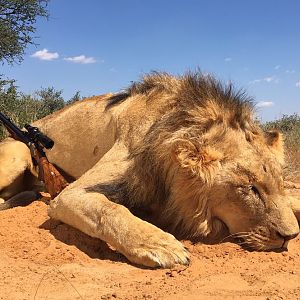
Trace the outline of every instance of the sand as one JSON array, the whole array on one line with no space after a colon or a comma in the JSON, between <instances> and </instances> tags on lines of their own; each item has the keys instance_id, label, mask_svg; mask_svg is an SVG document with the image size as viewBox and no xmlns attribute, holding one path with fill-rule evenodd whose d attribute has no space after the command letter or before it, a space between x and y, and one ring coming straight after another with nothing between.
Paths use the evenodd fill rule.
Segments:
<instances>
[{"instance_id":1,"label":"sand","mask_svg":"<svg viewBox=\"0 0 300 300\"><path fill-rule=\"evenodd\" d=\"M41 201L37 201L26 207L20 207L0 212L0 299L6 300L49 299L71 300L78 299L200 299L300 299L300 238L290 241L288 252L277 253L273 252L250 252L243 249L237 244L227 242L222 244L214 245L193 244L188 241L183 241L191 255L191 263L189 267L178 266L172 269L152 269L142 268L132 265L121 255L112 249L105 243L99 240L91 238L76 230L64 224L49 220L47 213L47 205Z\"/></svg>"}]
</instances>

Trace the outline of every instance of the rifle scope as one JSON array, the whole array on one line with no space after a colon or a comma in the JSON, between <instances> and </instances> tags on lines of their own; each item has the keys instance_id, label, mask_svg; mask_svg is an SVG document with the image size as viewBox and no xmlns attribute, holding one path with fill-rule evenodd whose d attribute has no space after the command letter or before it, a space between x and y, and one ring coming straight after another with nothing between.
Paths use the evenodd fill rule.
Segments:
<instances>
[{"instance_id":1,"label":"rifle scope","mask_svg":"<svg viewBox=\"0 0 300 300\"><path fill-rule=\"evenodd\" d=\"M34 127L28 124L27 124L23 127L25 127L28 133L27 136L35 142L39 143L44 147L47 149L51 149L54 145L54 141L41 132L37 127Z\"/></svg>"}]
</instances>

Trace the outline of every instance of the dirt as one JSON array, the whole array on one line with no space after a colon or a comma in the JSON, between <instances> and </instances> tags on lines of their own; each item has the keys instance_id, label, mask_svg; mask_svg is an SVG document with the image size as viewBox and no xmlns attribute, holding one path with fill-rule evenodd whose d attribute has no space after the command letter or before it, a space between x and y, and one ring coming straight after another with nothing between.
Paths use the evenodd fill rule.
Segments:
<instances>
[{"instance_id":1,"label":"dirt","mask_svg":"<svg viewBox=\"0 0 300 300\"><path fill-rule=\"evenodd\" d=\"M112 249L105 243L99 240L91 238L76 230L64 224L49 220L47 213L47 205L41 201L37 201L26 207L20 207L0 212L0 299L6 300L31 299L57 299L62 300L73 299L215 299L300 299L300 241L299 237L289 243L289 252L276 253L272 252L250 252L233 243L226 243L215 245L192 244L188 241L183 241L191 256L191 264L187 267L178 266L172 269L150 269L142 268L132 265L121 255Z\"/></svg>"}]
</instances>

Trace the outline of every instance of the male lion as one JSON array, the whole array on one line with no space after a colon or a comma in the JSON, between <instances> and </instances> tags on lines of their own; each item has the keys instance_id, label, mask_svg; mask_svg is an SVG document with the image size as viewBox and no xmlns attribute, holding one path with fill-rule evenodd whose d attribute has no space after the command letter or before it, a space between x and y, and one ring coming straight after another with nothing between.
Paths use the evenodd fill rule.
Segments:
<instances>
[{"instance_id":1,"label":"male lion","mask_svg":"<svg viewBox=\"0 0 300 300\"><path fill-rule=\"evenodd\" d=\"M253 119L253 106L244 93L234 91L231 85L225 86L212 77L196 73L189 73L179 78L163 73L154 73L144 77L142 81L134 84L122 93L93 98L78 102L34 123L55 142L54 148L47 153L50 160L73 182L57 197L50 202L49 216L62 221L93 237L99 238L110 244L134 263L152 267L157 266L170 267L177 263L188 264L188 255L184 247L171 233L178 237L196 240L211 239L226 232L242 239L248 247L258 250L282 249L287 247L288 241L298 235L299 229L295 214L300 212L299 202L284 193L282 177L283 148L281 135L275 131L264 133ZM6 207L14 205L15 193L25 192L24 181L26 171L36 174L27 146L9 139L0 144L0 191L3 198L14 197L2 205Z\"/></svg>"}]
</instances>

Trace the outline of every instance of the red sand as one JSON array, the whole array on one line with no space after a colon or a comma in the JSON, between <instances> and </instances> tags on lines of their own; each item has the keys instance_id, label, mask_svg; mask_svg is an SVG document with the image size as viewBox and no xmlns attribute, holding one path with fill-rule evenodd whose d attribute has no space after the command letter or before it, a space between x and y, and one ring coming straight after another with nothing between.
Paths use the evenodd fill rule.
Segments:
<instances>
[{"instance_id":1,"label":"red sand","mask_svg":"<svg viewBox=\"0 0 300 300\"><path fill-rule=\"evenodd\" d=\"M26 207L21 207L0 212L0 299L6 300L31 299L99 299L224 299L300 299L300 238L290 241L289 251L282 253L247 252L235 244L227 243L216 245L194 245L187 241L183 242L191 253L191 265L187 267L179 266L173 269L159 269L155 270L139 268L130 264L124 257L111 249L104 242L88 237L80 232L66 225L49 220L47 213L47 204L38 201Z\"/></svg>"}]
</instances>

